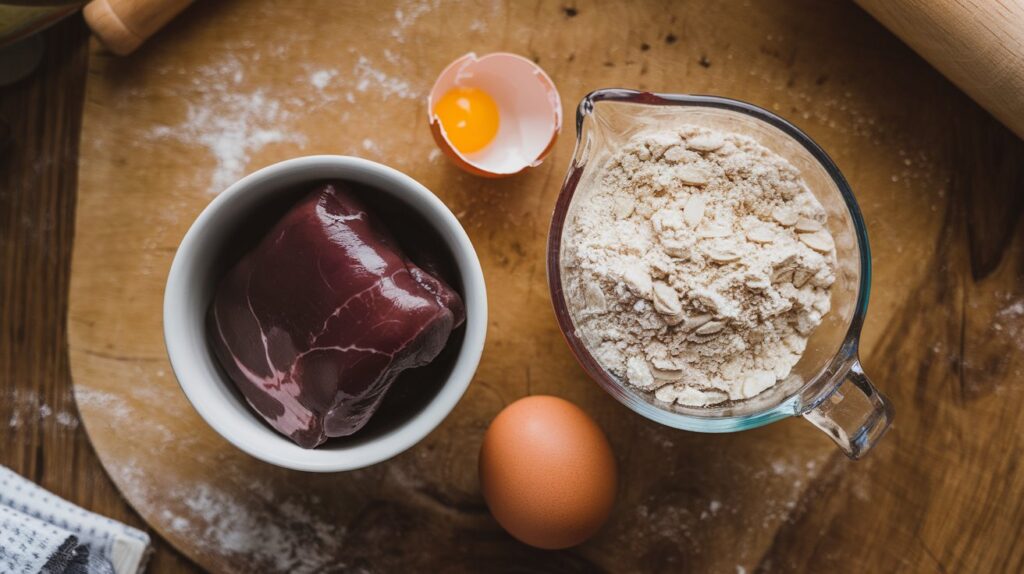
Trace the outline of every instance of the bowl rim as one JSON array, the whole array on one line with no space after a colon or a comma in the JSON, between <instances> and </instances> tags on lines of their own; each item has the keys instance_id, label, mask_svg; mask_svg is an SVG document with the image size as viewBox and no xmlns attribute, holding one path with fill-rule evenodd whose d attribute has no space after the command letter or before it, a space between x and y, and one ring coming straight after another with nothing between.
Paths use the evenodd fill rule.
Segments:
<instances>
[{"instance_id":1,"label":"bowl rim","mask_svg":"<svg viewBox=\"0 0 1024 574\"><path fill-rule=\"evenodd\" d=\"M627 408L651 420L670 427L697 432L716 433L735 432L759 427L812 409L828 396L832 387L822 379L829 379L857 358L860 333L866 316L871 285L871 255L865 222L851 187L831 157L808 135L793 124L768 110L744 101L720 96L658 93L619 88L606 88L591 91L578 103L576 115L576 145L567 174L557 197L547 239L547 272L550 295L559 328L573 355L590 378ZM704 417L679 413L651 405L633 396L633 391L626 389L599 364L576 333L562 285L560 254L565 223L569 207L586 165L585 119L594 113L596 105L601 102L646 106L693 107L716 108L746 115L770 125L800 144L823 168L837 187L853 223L860 261L860 277L857 297L848 329L835 355L822 369L820 374L774 405L750 414Z\"/></svg>"},{"instance_id":2,"label":"bowl rim","mask_svg":"<svg viewBox=\"0 0 1024 574\"><path fill-rule=\"evenodd\" d=\"M487 321L487 300L482 268L476 252L465 230L448 207L426 187L411 177L391 167L359 157L335 155L313 155L292 158L266 166L240 179L212 200L192 223L178 247L169 270L163 301L163 330L165 346L172 370L186 397L205 422L219 435L244 452L265 462L289 469L314 472L334 472L358 469L386 460L412 447L436 428L454 408L470 384L480 361L485 341ZM228 421L224 414L228 401L216 393L209 370L196 361L194 348L185 339L194 324L181 309L185 308L193 262L209 242L208 235L222 213L230 209L243 194L257 187L273 185L273 181L302 171L333 172L337 175L309 177L310 182L332 178L343 179L363 176L386 181L386 190L398 197L409 198L408 207L421 213L449 243L462 282L466 317L463 342L448 378L423 409L391 431L353 446L340 449L304 449L274 430L277 441L268 444L259 433L246 433L252 426ZM267 429L246 401L241 401L253 424ZM276 189L262 192L267 197L273 196ZM234 385L217 374L220 383Z\"/></svg>"}]
</instances>

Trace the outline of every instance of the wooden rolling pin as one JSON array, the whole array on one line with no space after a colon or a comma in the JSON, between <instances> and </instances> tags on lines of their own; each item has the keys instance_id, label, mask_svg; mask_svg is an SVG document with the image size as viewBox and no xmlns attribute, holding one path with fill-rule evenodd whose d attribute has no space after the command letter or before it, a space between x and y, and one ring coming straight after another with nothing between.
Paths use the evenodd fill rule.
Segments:
<instances>
[{"instance_id":1,"label":"wooden rolling pin","mask_svg":"<svg viewBox=\"0 0 1024 574\"><path fill-rule=\"evenodd\" d=\"M94 34L109 50L119 55L125 55L135 50L148 38L189 5L193 0L93 0L84 7L84 17Z\"/></svg>"},{"instance_id":2,"label":"wooden rolling pin","mask_svg":"<svg viewBox=\"0 0 1024 574\"><path fill-rule=\"evenodd\" d=\"M1020 137L1024 140L1024 0L856 0L857 3Z\"/></svg>"}]
</instances>

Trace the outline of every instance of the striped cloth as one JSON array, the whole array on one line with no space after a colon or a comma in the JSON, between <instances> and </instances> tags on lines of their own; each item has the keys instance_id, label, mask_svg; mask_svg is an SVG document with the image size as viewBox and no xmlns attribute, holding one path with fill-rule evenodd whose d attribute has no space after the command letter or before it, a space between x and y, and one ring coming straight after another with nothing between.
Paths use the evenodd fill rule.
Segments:
<instances>
[{"instance_id":1,"label":"striped cloth","mask_svg":"<svg viewBox=\"0 0 1024 574\"><path fill-rule=\"evenodd\" d=\"M0 573L9 574L138 574L143 571L149 551L150 540L147 534L124 524L93 513L55 496L5 467L0 466Z\"/></svg>"}]
</instances>

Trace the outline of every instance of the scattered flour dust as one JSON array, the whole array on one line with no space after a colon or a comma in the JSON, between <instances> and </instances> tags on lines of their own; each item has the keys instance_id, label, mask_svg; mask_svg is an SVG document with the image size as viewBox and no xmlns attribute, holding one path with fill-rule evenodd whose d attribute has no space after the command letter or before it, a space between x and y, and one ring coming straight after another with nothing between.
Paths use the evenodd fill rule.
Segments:
<instances>
[{"instance_id":1,"label":"scattered flour dust","mask_svg":"<svg viewBox=\"0 0 1024 574\"><path fill-rule=\"evenodd\" d=\"M992 328L995 332L994 336L1006 341L1020 350L1024 350L1024 299L1012 299L1013 295L1009 293L1002 293L997 292L996 297L1005 300L1005 306L997 311L992 322ZM1019 367L1013 372L1020 377Z\"/></svg>"},{"instance_id":2,"label":"scattered flour dust","mask_svg":"<svg viewBox=\"0 0 1024 574\"><path fill-rule=\"evenodd\" d=\"M253 88L245 84L247 67L258 59L258 53L246 60L232 53L214 64L199 67L191 73L194 94L189 95L185 119L176 125L160 125L149 131L148 138L155 140L175 140L187 145L205 148L213 159L214 166L205 185L212 195L221 192L247 172L252 156L268 145L286 143L305 146L308 140L303 134L287 129L293 120L343 97L346 102L355 104L357 93L383 99L395 98L415 100L423 96L425 88L404 77L389 74L366 55L356 53L350 70L334 68L306 68L297 79L313 89L301 91L297 97L289 85L257 85ZM433 7L433 3L410 5L395 12L399 30L404 30ZM391 67L401 64L398 54L385 50L385 58Z\"/></svg>"},{"instance_id":3,"label":"scattered flour dust","mask_svg":"<svg viewBox=\"0 0 1024 574\"><path fill-rule=\"evenodd\" d=\"M359 92L366 92L372 88L376 89L385 100L393 96L405 99L418 99L423 95L423 91L414 87L408 80L389 75L373 65L372 61L364 56L359 56L353 70L353 78L355 82L355 89Z\"/></svg>"},{"instance_id":4,"label":"scattered flour dust","mask_svg":"<svg viewBox=\"0 0 1024 574\"><path fill-rule=\"evenodd\" d=\"M158 126L150 134L156 138L172 138L190 145L200 145L206 148L215 160L215 167L210 178L208 192L220 193L243 175L247 167L251 154L272 143L290 142L300 144L306 143L304 136L282 130L279 126L286 124L289 115L278 100L268 96L262 88L249 92L236 92L218 84L212 84L209 91L203 92L198 103L189 104L185 121L177 126Z\"/></svg>"},{"instance_id":5,"label":"scattered flour dust","mask_svg":"<svg viewBox=\"0 0 1024 574\"><path fill-rule=\"evenodd\" d=\"M676 549L676 553L666 553L665 559L673 555L698 557L706 553L711 541L726 536L735 541L730 558L736 560L736 571L755 571L763 558L763 548L756 542L761 539L770 544L771 536L782 524L793 524L801 514L802 502L807 496L809 486L817 481L823 474L843 472L845 463L829 464L836 459L833 449L825 448L813 454L801 449L790 450L780 459L732 457L722 463L729 469L730 479L705 481L697 478L690 491L676 495L648 492L612 526L633 552L640 554L663 545ZM758 485L758 495L750 499L738 485ZM871 500L868 496L853 494L861 500Z\"/></svg>"},{"instance_id":6,"label":"scattered flour dust","mask_svg":"<svg viewBox=\"0 0 1024 574\"><path fill-rule=\"evenodd\" d=\"M337 70L329 69L322 69L311 73L309 80L311 84L318 90L322 90L326 89L333 79L338 74Z\"/></svg>"},{"instance_id":7,"label":"scattered flour dust","mask_svg":"<svg viewBox=\"0 0 1024 574\"><path fill-rule=\"evenodd\" d=\"M10 413L7 423L8 429L17 429L36 421L45 425L51 419L56 423L57 427L72 430L76 429L80 423L76 414L69 410L60 410L55 412L54 408L44 402L41 394L33 390L12 389L0 400L0 404L8 409Z\"/></svg>"},{"instance_id":8,"label":"scattered flour dust","mask_svg":"<svg viewBox=\"0 0 1024 574\"><path fill-rule=\"evenodd\" d=\"M277 572L293 574L346 571L346 563L338 560L346 533L345 526L318 518L306 509L318 502L315 496L303 505L293 500L270 501L265 498L271 487L257 479L228 490L208 482L179 477L172 482L176 487L165 489L154 487L137 461L113 463L113 473L121 479L119 483L129 498L144 507L155 508L161 522L167 526L170 534L185 538L200 551L229 558L237 556L237 563L252 566L256 572ZM221 467L221 476L239 472L234 467ZM265 502L274 502L271 511Z\"/></svg>"},{"instance_id":9,"label":"scattered flour dust","mask_svg":"<svg viewBox=\"0 0 1024 574\"><path fill-rule=\"evenodd\" d=\"M396 27L391 32L392 37L399 43L404 43L405 39L405 31L417 21L421 17L438 7L439 3L437 0L422 2L411 2L399 7L395 9L394 15L396 23Z\"/></svg>"},{"instance_id":10,"label":"scattered flour dust","mask_svg":"<svg viewBox=\"0 0 1024 574\"><path fill-rule=\"evenodd\" d=\"M753 397L787 377L805 349L807 339L830 308L830 288L835 279L834 239L825 227L826 213L791 163L747 137L686 125L679 130L641 133L608 161L570 213L563 256L569 305L580 335L603 366L635 387L654 392L658 400L700 406Z\"/></svg>"},{"instance_id":11,"label":"scattered flour dust","mask_svg":"<svg viewBox=\"0 0 1024 574\"><path fill-rule=\"evenodd\" d=\"M228 557L237 556L239 564L252 565L257 572L315 573L344 568L337 560L345 533L344 526L323 519L306 509L318 507L315 495L304 501L290 498L271 500L272 487L259 477L249 477L229 461L209 461L207 452L188 446L188 437L151 420L143 428L135 427L134 441L141 441L158 452L173 445L193 454L198 462L217 472L216 481L181 475L164 478L162 485L172 484L172 488L163 488L151 478L152 468L146 469L143 462L124 457L110 461L111 470L127 497L143 508L152 508L173 534L186 538L204 552ZM102 390L79 387L75 394L83 408L103 409L111 426L128 426L128 421L145 415L130 401L118 394ZM175 468L161 472L176 472Z\"/></svg>"},{"instance_id":12,"label":"scattered flour dust","mask_svg":"<svg viewBox=\"0 0 1024 574\"><path fill-rule=\"evenodd\" d=\"M198 483L185 490L171 493L172 500L181 501L195 519L191 521L182 517L172 517L171 524L194 540L202 540L215 552L244 555L268 569L278 572L319 572L328 566L341 567L336 562L336 550L342 543L344 536L343 527L316 519L297 503L285 501L277 506L279 512L272 516L258 509L259 505L251 504L208 484ZM330 550L325 552L315 548Z\"/></svg>"},{"instance_id":13,"label":"scattered flour dust","mask_svg":"<svg viewBox=\"0 0 1024 574\"><path fill-rule=\"evenodd\" d=\"M1000 310L997 314L998 317L1019 317L1024 316L1024 300L1017 300L1008 306Z\"/></svg>"},{"instance_id":14,"label":"scattered flour dust","mask_svg":"<svg viewBox=\"0 0 1024 574\"><path fill-rule=\"evenodd\" d=\"M242 176L247 168L251 155L269 144L287 142L305 145L305 136L281 129L282 125L287 125L290 115L281 102L262 88L246 91L241 85L245 77L245 62L232 55L215 64L198 68L193 75L192 84L198 93L189 100L185 121L177 125L156 126L148 135L154 139L173 139L188 145L197 145L206 148L214 160L215 165L208 183L208 192L215 194L221 192ZM330 77L324 78L318 76L309 80L330 82Z\"/></svg>"}]
</instances>

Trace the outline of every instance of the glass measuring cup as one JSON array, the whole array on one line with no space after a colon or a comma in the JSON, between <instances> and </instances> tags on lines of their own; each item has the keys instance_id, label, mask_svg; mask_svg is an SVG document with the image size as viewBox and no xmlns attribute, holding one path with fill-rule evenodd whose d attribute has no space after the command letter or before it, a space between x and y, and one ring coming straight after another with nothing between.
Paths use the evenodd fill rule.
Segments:
<instances>
[{"instance_id":1,"label":"glass measuring cup","mask_svg":"<svg viewBox=\"0 0 1024 574\"><path fill-rule=\"evenodd\" d=\"M871 271L868 241L862 217L849 185L826 153L798 128L766 110L741 101L711 96L656 94L619 89L603 89L588 94L579 105L576 119L577 141L573 158L555 207L548 239L548 279L557 321L574 355L589 375L612 396L637 413L667 426L698 432L733 432L755 428L791 416L800 415L830 436L849 457L856 459L865 454L887 430L894 415L891 405L864 374L858 354L859 337L867 309ZM603 368L584 344L566 301L562 278L563 236L566 221L574 215L574 207L585 200L603 163L637 133L691 124L749 136L798 167L808 186L829 215L827 225L834 238L837 261L836 278L831 291L831 310L811 336L803 355L787 378L754 398L707 407L692 407L658 401L653 394L634 388Z\"/></svg>"}]
</instances>

